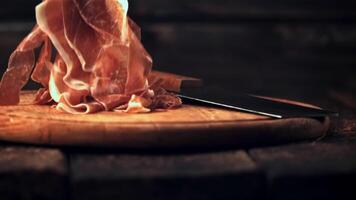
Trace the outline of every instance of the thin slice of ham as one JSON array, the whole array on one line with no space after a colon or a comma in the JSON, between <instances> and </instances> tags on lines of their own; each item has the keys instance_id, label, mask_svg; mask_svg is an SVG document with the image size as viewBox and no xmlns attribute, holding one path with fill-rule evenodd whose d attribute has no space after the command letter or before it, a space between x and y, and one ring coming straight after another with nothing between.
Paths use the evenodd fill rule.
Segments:
<instances>
[{"instance_id":1,"label":"thin slice of ham","mask_svg":"<svg viewBox=\"0 0 356 200\"><path fill-rule=\"evenodd\" d=\"M33 30L19 45L16 49L11 55L9 60L8 67L0 83L0 105L15 105L19 103L19 97L20 91L25 85L28 81L30 77L32 71L35 65L35 57L34 50L42 44L45 40L46 36L38 26L35 26Z\"/></svg>"},{"instance_id":2,"label":"thin slice of ham","mask_svg":"<svg viewBox=\"0 0 356 200\"><path fill-rule=\"evenodd\" d=\"M51 66L52 66L51 61L52 49L52 45L48 37L47 36L44 40L44 43L40 52L34 71L32 72L31 79L41 84L46 88L48 88L50 74Z\"/></svg>"},{"instance_id":3,"label":"thin slice of ham","mask_svg":"<svg viewBox=\"0 0 356 200\"><path fill-rule=\"evenodd\" d=\"M141 43L141 32L139 26L127 16L128 5L127 0L45 0L36 7L36 13L37 25L18 47L10 57L8 69L0 84L0 105L18 104L19 100L19 92L26 83L33 69L31 78L44 86L38 92L35 100L35 104L47 104L54 101L57 109L74 114L85 114L103 111L120 110L124 112L147 112L156 108L169 108L181 105L180 99L172 94L165 92L159 84L159 79L149 79L152 65L152 59ZM41 50L36 62L34 50L42 45ZM52 53L56 53L55 60L51 61ZM52 51L53 46L57 51Z\"/></svg>"}]
</instances>

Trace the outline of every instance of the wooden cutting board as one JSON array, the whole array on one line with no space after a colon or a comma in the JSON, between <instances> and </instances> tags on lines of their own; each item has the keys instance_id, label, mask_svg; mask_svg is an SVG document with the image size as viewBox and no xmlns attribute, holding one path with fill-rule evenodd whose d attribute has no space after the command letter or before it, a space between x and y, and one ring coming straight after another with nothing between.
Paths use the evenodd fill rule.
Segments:
<instances>
[{"instance_id":1,"label":"wooden cutting board","mask_svg":"<svg viewBox=\"0 0 356 200\"><path fill-rule=\"evenodd\" d=\"M300 140L317 138L325 134L329 126L329 119L296 118L278 120L252 114L245 113L209 107L186 105L179 109L143 114L127 114L108 112L86 115L75 115L59 112L49 106L42 106L30 105L35 93L30 91L21 93L21 103L17 106L6 106L0 107L0 140L23 143L53 145L93 146L129 148L144 148L203 147L229 146L248 147L267 144L288 142Z\"/></svg>"}]
</instances>

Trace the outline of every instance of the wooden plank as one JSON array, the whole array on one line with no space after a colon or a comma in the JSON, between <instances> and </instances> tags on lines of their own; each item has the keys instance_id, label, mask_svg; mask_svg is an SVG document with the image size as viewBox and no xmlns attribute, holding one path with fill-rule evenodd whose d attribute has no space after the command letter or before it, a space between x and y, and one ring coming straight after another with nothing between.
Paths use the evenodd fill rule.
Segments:
<instances>
[{"instance_id":1,"label":"wooden plank","mask_svg":"<svg viewBox=\"0 0 356 200\"><path fill-rule=\"evenodd\" d=\"M336 131L341 134L349 135L355 133L356 133L356 103L355 88L350 85L352 83L346 83L343 87L331 89L329 93L330 99L337 105L340 116L337 124ZM353 83L356 83L355 79Z\"/></svg>"},{"instance_id":2,"label":"wooden plank","mask_svg":"<svg viewBox=\"0 0 356 200\"><path fill-rule=\"evenodd\" d=\"M259 172L251 159L242 151L234 152L209 153L197 154L167 155L157 154L124 154L108 152L99 154L95 153L76 153L71 156L70 167L72 176L71 183L73 200L89 199L100 199L104 200L113 199L173 199L171 200L184 199L253 199L261 194L263 181L263 176Z\"/></svg>"},{"instance_id":3,"label":"wooden plank","mask_svg":"<svg viewBox=\"0 0 356 200\"><path fill-rule=\"evenodd\" d=\"M356 133L356 114L354 113L350 116L343 116L341 119L341 116L339 122L338 120L337 132L341 134L352 134Z\"/></svg>"},{"instance_id":4,"label":"wooden plank","mask_svg":"<svg viewBox=\"0 0 356 200\"><path fill-rule=\"evenodd\" d=\"M167 110L162 112L158 111L138 114L107 112L102 112L91 115L75 115L62 112L55 109L50 105L32 105L35 92L22 92L20 105L0 107L0 140L33 144L76 146L90 146L132 148L165 148L169 149L186 147L225 147L229 146L238 147L247 147L314 139L325 135L329 127L330 122L328 117L317 119L304 117L280 119L274 119L267 117L248 113L229 110L216 107L209 107L186 104L179 108Z\"/></svg>"},{"instance_id":5,"label":"wooden plank","mask_svg":"<svg viewBox=\"0 0 356 200\"><path fill-rule=\"evenodd\" d=\"M340 103L344 105L352 110L356 111L356 96L353 92L354 90L349 91L340 89L336 90L332 90L330 93L331 98L332 98Z\"/></svg>"},{"instance_id":6,"label":"wooden plank","mask_svg":"<svg viewBox=\"0 0 356 200\"><path fill-rule=\"evenodd\" d=\"M337 198L346 199L354 199L356 195L355 191L353 187L356 183L356 139L347 138L344 140L337 140L325 141L307 144L299 144L261 149L254 149L250 151L250 155L267 174L268 184L268 198L273 199L333 199Z\"/></svg>"},{"instance_id":7,"label":"wooden plank","mask_svg":"<svg viewBox=\"0 0 356 200\"><path fill-rule=\"evenodd\" d=\"M31 147L26 147L10 145L0 144L0 197L2 200L25 199L62 200L66 199L67 192L66 189L66 175L67 177L66 161L64 156L61 151L54 149Z\"/></svg>"}]
</instances>

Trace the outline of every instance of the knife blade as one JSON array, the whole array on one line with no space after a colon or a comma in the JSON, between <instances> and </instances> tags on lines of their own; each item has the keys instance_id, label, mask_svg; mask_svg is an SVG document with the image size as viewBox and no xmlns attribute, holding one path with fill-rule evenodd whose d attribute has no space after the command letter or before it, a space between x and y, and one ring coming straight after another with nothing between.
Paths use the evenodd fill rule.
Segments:
<instances>
[{"instance_id":1,"label":"knife blade","mask_svg":"<svg viewBox=\"0 0 356 200\"><path fill-rule=\"evenodd\" d=\"M246 112L270 117L279 119L284 118L309 117L315 118L329 116L337 116L338 113L322 109L313 108L292 104L286 103L264 98L249 94L241 93L234 91L228 91L224 89L216 87L202 87L200 88L183 88L180 93L176 94L185 102L198 103L200 104L211 105L231 109Z\"/></svg>"}]
</instances>

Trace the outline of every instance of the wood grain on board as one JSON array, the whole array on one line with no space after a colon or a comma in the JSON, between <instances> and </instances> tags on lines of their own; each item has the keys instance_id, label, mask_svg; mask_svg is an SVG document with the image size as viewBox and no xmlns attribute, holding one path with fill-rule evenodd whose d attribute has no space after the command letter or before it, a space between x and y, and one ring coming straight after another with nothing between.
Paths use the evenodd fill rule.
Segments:
<instances>
[{"instance_id":1,"label":"wood grain on board","mask_svg":"<svg viewBox=\"0 0 356 200\"><path fill-rule=\"evenodd\" d=\"M207 147L222 146L251 146L264 144L296 141L320 137L325 134L329 126L329 119L296 118L276 120L252 114L214 108L189 105L184 105L180 108L166 111L141 114L126 114L110 112L104 112L86 115L74 115L61 112L56 110L50 106L42 106L30 105L34 96L34 92L24 92L22 96L20 105L0 107L0 140L37 144L60 145L109 146L138 148L179 147L192 147L203 146Z\"/></svg>"}]
</instances>

